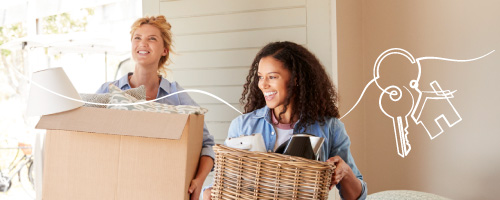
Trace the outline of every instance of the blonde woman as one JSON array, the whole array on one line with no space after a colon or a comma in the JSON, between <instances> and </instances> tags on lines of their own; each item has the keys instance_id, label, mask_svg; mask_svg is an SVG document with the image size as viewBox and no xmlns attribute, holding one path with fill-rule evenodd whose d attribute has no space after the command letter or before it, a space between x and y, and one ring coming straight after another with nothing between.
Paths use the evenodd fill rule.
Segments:
<instances>
[{"instance_id":1,"label":"blonde woman","mask_svg":"<svg viewBox=\"0 0 500 200\"><path fill-rule=\"evenodd\" d=\"M172 40L171 25L167 22L165 16L157 16L140 18L134 22L131 28L132 57L135 62L135 68L133 73L130 73L115 81L104 83L96 93L107 93L109 90L109 84L113 84L124 90L133 88L144 85L146 90L146 100L152 100L184 89L175 82L170 82L161 76L166 74L165 67L169 60L169 56L172 51ZM197 173L191 183L188 191L191 195L191 199L198 199L205 179L213 167L214 163L214 153L212 147L214 143L213 135L212 137L204 124L203 137L203 145ZM199 106L190 97L187 93L182 93L159 100L156 102L174 105L192 105Z\"/></svg>"}]
</instances>

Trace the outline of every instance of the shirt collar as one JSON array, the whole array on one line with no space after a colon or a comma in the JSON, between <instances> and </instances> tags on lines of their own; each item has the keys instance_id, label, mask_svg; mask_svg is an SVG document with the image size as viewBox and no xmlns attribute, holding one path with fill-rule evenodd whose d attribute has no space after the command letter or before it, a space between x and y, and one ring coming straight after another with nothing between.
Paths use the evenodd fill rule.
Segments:
<instances>
[{"instance_id":1,"label":"shirt collar","mask_svg":"<svg viewBox=\"0 0 500 200\"><path fill-rule=\"evenodd\" d=\"M255 118L264 118L268 123L272 123L270 115L271 111L267 105L259 109L255 110L254 117Z\"/></svg>"},{"instance_id":2,"label":"shirt collar","mask_svg":"<svg viewBox=\"0 0 500 200\"><path fill-rule=\"evenodd\" d=\"M160 85L159 86L162 90L168 94L171 93L171 83L166 79L165 78L161 77Z\"/></svg>"},{"instance_id":3,"label":"shirt collar","mask_svg":"<svg viewBox=\"0 0 500 200\"><path fill-rule=\"evenodd\" d=\"M118 80L118 87L123 90L131 89L131 88L128 77L133 74L133 72L129 72L129 73L122 77ZM171 86L170 82L162 77L161 76L160 86L159 87L165 92L170 94Z\"/></svg>"},{"instance_id":4,"label":"shirt collar","mask_svg":"<svg viewBox=\"0 0 500 200\"><path fill-rule=\"evenodd\" d=\"M267 105L261 108L256 110L254 116L256 118L261 118L265 117L269 114L270 110L267 106Z\"/></svg>"},{"instance_id":5,"label":"shirt collar","mask_svg":"<svg viewBox=\"0 0 500 200\"><path fill-rule=\"evenodd\" d=\"M125 75L118 80L118 87L123 90L126 90L131 88L131 87L129 83L128 77L134 73L130 72L129 73Z\"/></svg>"}]
</instances>

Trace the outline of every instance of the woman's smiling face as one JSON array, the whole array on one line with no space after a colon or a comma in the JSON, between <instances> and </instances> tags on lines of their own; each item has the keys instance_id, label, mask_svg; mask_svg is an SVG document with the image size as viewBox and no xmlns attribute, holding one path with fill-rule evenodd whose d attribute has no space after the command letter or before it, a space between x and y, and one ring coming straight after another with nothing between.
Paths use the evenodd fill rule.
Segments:
<instances>
[{"instance_id":1,"label":"woman's smiling face","mask_svg":"<svg viewBox=\"0 0 500 200\"><path fill-rule=\"evenodd\" d=\"M271 109L278 108L282 109L288 93L287 89L291 76L291 74L289 70L285 68L284 64L271 56L263 57L259 62L258 69L258 76L259 80L258 85L259 89L262 91L266 101L266 105Z\"/></svg>"},{"instance_id":2,"label":"woman's smiling face","mask_svg":"<svg viewBox=\"0 0 500 200\"><path fill-rule=\"evenodd\" d=\"M163 43L163 39L162 39L160 30L154 26L149 24L145 24L137 28L133 35L132 40L132 57L138 64L143 65L152 65L157 66L161 57L167 55L168 49L164 47Z\"/></svg>"}]
</instances>

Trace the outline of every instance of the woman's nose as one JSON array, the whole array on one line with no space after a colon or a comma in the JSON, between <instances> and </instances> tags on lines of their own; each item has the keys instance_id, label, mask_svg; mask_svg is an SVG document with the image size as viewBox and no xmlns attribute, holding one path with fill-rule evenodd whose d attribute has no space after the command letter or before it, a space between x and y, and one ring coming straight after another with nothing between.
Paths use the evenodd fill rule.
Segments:
<instances>
[{"instance_id":1,"label":"woman's nose","mask_svg":"<svg viewBox=\"0 0 500 200\"><path fill-rule=\"evenodd\" d=\"M265 88L264 89L269 87L269 83L267 78L263 78L260 82L259 84L261 88Z\"/></svg>"}]
</instances>

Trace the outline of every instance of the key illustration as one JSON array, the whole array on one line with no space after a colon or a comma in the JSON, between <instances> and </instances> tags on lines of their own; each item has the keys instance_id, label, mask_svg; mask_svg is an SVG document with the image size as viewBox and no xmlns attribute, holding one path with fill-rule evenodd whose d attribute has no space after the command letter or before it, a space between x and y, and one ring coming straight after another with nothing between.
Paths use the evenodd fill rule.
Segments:
<instances>
[{"instance_id":1,"label":"key illustration","mask_svg":"<svg viewBox=\"0 0 500 200\"><path fill-rule=\"evenodd\" d=\"M416 125L421 125L432 140L444 132L439 121L444 121L447 126L451 127L462 121L460 115L449 99L454 98L453 93L456 91L443 90L435 79L430 83L421 83L421 75L422 67L420 61L425 60L439 60L453 62L471 62L486 57L495 51L495 50L476 58L462 60L430 56L415 58L406 50L399 48L391 48L379 55L375 62L373 73L374 78L368 82L354 106L343 116L340 119L346 116L358 105L369 86L374 84L381 92L379 100L379 106L382 113L392 119L397 152L399 156L404 157L408 156L411 146L408 140L408 116L412 118ZM385 73L393 76L385 77L381 80L380 66L388 57L397 61L391 63L393 67L406 67L398 72ZM433 113L432 109L426 109L426 105L435 104L438 102L447 106L453 111L445 115L444 113ZM409 80L401 79L402 74L407 75L405 70L413 72L414 77ZM433 91L422 91L418 85L430 85ZM396 84L386 85L391 82L391 78L400 81ZM424 115L433 117L421 117Z\"/></svg>"},{"instance_id":2,"label":"key illustration","mask_svg":"<svg viewBox=\"0 0 500 200\"><path fill-rule=\"evenodd\" d=\"M393 123L394 132L396 140L397 153L403 158L408 155L411 149L411 146L408 139L408 130L407 132L408 124L408 117L411 113L414 107L414 100L409 90L405 86L402 91L399 87L395 86L388 86L381 94L379 100L379 104L382 112L387 116L392 119Z\"/></svg>"}]
</instances>

